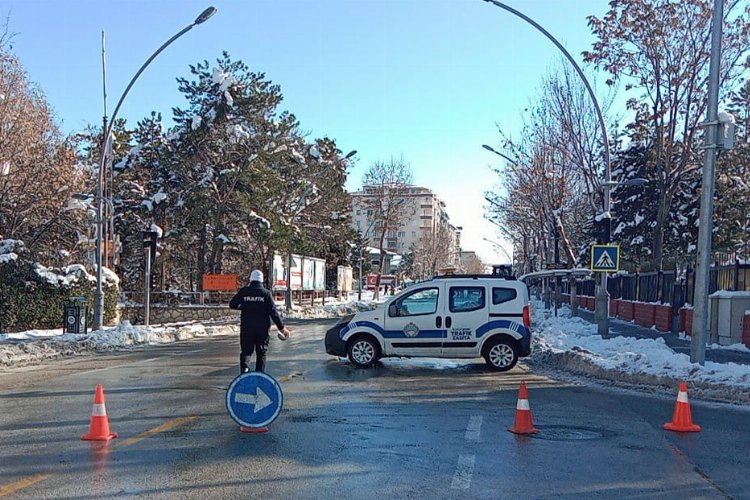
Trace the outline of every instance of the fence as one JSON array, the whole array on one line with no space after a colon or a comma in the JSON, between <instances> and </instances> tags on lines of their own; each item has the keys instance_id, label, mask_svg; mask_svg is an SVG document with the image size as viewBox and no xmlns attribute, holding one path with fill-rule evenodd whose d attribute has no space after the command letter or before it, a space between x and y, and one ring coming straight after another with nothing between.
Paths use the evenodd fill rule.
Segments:
<instances>
[{"instance_id":1,"label":"fence","mask_svg":"<svg viewBox=\"0 0 750 500\"><path fill-rule=\"evenodd\" d=\"M675 270L628 274L619 274L609 277L607 281L607 288L611 299L621 299L634 301L670 304L676 309L687 303L693 303L695 286L695 270L689 267L682 276L678 277ZM737 261L733 264L717 265L712 266L709 275L709 294L719 290L742 291L750 291L750 264ZM589 296L595 296L595 279L589 279L578 282L577 294ZM570 283L563 283L563 293L570 293Z\"/></svg>"}]
</instances>

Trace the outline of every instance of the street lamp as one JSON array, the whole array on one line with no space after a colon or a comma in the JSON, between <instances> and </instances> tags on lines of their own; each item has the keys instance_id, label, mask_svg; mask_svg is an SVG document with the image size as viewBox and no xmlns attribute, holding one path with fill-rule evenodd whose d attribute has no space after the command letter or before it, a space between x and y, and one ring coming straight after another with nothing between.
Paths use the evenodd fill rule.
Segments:
<instances>
[{"instance_id":1,"label":"street lamp","mask_svg":"<svg viewBox=\"0 0 750 500\"><path fill-rule=\"evenodd\" d=\"M484 0L515 15L530 24L548 38L563 54L573 67L583 82L592 101L597 115L603 139L605 167L604 180L601 184L604 190L603 201L603 211L601 217L608 219L607 223L611 223L610 206L610 193L611 173L610 154L608 136L604 119L599 103L588 80L582 70L567 50L547 31L540 25L524 14L496 0ZM608 316L609 296L607 290L607 273L603 272L600 275L600 280L596 294L596 319L598 327L598 334L604 336L608 334Z\"/></svg>"},{"instance_id":2,"label":"street lamp","mask_svg":"<svg viewBox=\"0 0 750 500\"><path fill-rule=\"evenodd\" d=\"M517 162L506 155L502 153L499 152L490 146L483 143L482 147L487 150L503 158L514 165L518 166Z\"/></svg>"},{"instance_id":3,"label":"street lamp","mask_svg":"<svg viewBox=\"0 0 750 500\"><path fill-rule=\"evenodd\" d=\"M101 160L98 173L96 198L97 202L97 248L96 252L97 268L97 277L96 290L94 298L94 311L93 330L101 329L103 321L104 298L102 286L102 236L104 228L103 213L103 178L108 152L112 138L112 129L120 108L133 85L148 65L168 46L195 26L203 23L216 13L217 9L213 7L208 7L191 24L184 28L159 47L145 62L130 81L120 98L111 117L108 125L104 133L104 141Z\"/></svg>"},{"instance_id":4,"label":"street lamp","mask_svg":"<svg viewBox=\"0 0 750 500\"><path fill-rule=\"evenodd\" d=\"M500 244L496 242L485 237L481 238L487 242L491 244L502 252L506 258L510 260L511 265L513 264L513 260L511 256L510 256L505 248Z\"/></svg>"}]
</instances>

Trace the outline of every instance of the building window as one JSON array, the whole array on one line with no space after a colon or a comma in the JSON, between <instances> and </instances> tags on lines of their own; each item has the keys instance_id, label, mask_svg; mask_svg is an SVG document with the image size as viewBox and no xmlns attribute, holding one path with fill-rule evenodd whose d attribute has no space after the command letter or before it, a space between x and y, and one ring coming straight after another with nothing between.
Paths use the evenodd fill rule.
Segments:
<instances>
[{"instance_id":1,"label":"building window","mask_svg":"<svg viewBox=\"0 0 750 500\"><path fill-rule=\"evenodd\" d=\"M357 216L361 215L361 210L356 210L356 215L359 215Z\"/></svg>"},{"instance_id":2,"label":"building window","mask_svg":"<svg viewBox=\"0 0 750 500\"><path fill-rule=\"evenodd\" d=\"M361 224L361 221L357 220L356 223L357 228L360 228Z\"/></svg>"},{"instance_id":3,"label":"building window","mask_svg":"<svg viewBox=\"0 0 750 500\"><path fill-rule=\"evenodd\" d=\"M414 239L417 235L416 231L412 231L411 236L412 234L412 236Z\"/></svg>"}]
</instances>

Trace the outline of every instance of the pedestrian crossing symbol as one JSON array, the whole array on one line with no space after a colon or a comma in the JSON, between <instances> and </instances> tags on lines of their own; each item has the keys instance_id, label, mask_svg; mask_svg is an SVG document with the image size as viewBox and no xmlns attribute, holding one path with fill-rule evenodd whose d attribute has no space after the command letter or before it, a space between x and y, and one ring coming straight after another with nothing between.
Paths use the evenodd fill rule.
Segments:
<instances>
[{"instance_id":1,"label":"pedestrian crossing symbol","mask_svg":"<svg viewBox=\"0 0 750 500\"><path fill-rule=\"evenodd\" d=\"M591 271L598 272L614 272L619 271L619 255L620 257L619 245L592 245L591 250Z\"/></svg>"}]
</instances>

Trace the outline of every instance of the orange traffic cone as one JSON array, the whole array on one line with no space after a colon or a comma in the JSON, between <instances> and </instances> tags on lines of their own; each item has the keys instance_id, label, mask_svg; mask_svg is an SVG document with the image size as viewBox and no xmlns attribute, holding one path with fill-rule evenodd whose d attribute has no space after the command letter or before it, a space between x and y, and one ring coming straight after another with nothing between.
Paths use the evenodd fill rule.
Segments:
<instances>
[{"instance_id":1,"label":"orange traffic cone","mask_svg":"<svg viewBox=\"0 0 750 500\"><path fill-rule=\"evenodd\" d=\"M264 433L269 431L269 427L252 428L241 426L240 428L241 432L246 433Z\"/></svg>"},{"instance_id":2,"label":"orange traffic cone","mask_svg":"<svg viewBox=\"0 0 750 500\"><path fill-rule=\"evenodd\" d=\"M515 417L514 425L508 429L511 432L517 434L533 434L539 432L534 426L532 420L532 416L528 400L528 393L525 382L523 380L520 386Z\"/></svg>"},{"instance_id":3,"label":"orange traffic cone","mask_svg":"<svg viewBox=\"0 0 750 500\"><path fill-rule=\"evenodd\" d=\"M678 394L672 422L666 423L664 425L664 429L679 432L699 432L701 429L699 425L693 424L692 419L691 411L688 399L687 388L687 384L685 381L681 381L679 385L679 390Z\"/></svg>"},{"instance_id":4,"label":"orange traffic cone","mask_svg":"<svg viewBox=\"0 0 750 500\"><path fill-rule=\"evenodd\" d=\"M89 433L81 437L82 440L95 441L108 441L117 437L116 433L111 432L106 411L104 393L102 385L98 384L96 388L95 399L94 401Z\"/></svg>"}]
</instances>

